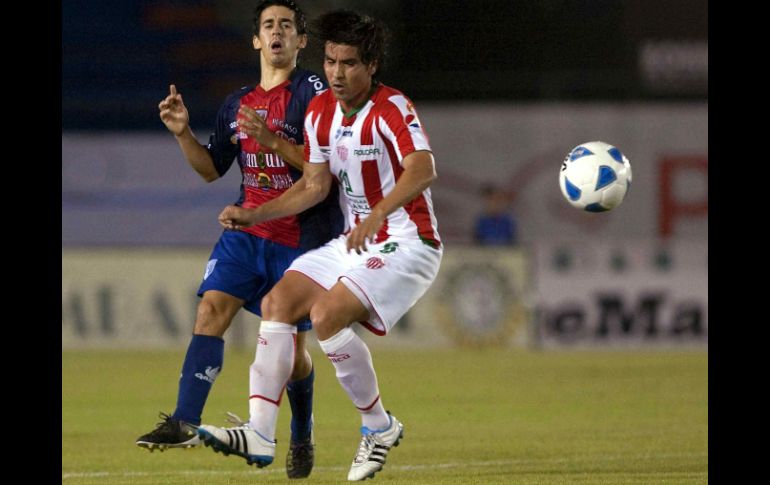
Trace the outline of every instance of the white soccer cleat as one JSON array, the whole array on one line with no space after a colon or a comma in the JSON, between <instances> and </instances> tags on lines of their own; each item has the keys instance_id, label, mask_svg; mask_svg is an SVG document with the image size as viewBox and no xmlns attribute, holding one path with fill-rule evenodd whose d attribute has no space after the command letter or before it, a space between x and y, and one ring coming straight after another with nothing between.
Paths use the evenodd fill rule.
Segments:
<instances>
[{"instance_id":1,"label":"white soccer cleat","mask_svg":"<svg viewBox=\"0 0 770 485\"><path fill-rule=\"evenodd\" d=\"M272 463L275 455L276 443L265 438L247 424L229 428L222 428L209 425L199 425L198 434L204 445L212 447L216 452L220 452L225 455L234 454L245 458L249 465L255 464L259 469Z\"/></svg>"},{"instance_id":2,"label":"white soccer cleat","mask_svg":"<svg viewBox=\"0 0 770 485\"><path fill-rule=\"evenodd\" d=\"M361 431L363 435L356 455L352 463L348 478L349 481L355 481L364 480L368 478L373 478L375 474L382 469L385 463L388 452L390 448L398 445L403 435L403 425L393 416L389 412L390 424L387 429L374 431L362 426Z\"/></svg>"}]
</instances>

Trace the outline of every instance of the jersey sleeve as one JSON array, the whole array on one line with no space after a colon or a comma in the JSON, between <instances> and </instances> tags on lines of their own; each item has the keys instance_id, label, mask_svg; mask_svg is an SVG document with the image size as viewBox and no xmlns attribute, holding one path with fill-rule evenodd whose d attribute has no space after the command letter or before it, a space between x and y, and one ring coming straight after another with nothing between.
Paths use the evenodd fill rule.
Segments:
<instances>
[{"instance_id":1,"label":"jersey sleeve","mask_svg":"<svg viewBox=\"0 0 770 485\"><path fill-rule=\"evenodd\" d=\"M309 105L313 98L327 89L327 85L319 75L309 70L300 69L293 75L290 89L292 93L292 98L286 113L286 120L291 127L283 131L288 137L293 140L299 145L304 145L304 123L305 115ZM296 126L300 131L293 131Z\"/></svg>"},{"instance_id":2,"label":"jersey sleeve","mask_svg":"<svg viewBox=\"0 0 770 485\"><path fill-rule=\"evenodd\" d=\"M378 129L394 146L400 164L408 154L422 150L431 151L428 139L412 102L401 94L388 97L388 102L384 107L378 119Z\"/></svg>"},{"instance_id":3,"label":"jersey sleeve","mask_svg":"<svg viewBox=\"0 0 770 485\"><path fill-rule=\"evenodd\" d=\"M240 104L241 92L230 95L219 109L216 120L214 130L211 134L206 148L209 152L213 160L215 168L220 176L224 175L230 167L240 151L240 141L238 138L236 117Z\"/></svg>"},{"instance_id":4,"label":"jersey sleeve","mask_svg":"<svg viewBox=\"0 0 770 485\"><path fill-rule=\"evenodd\" d=\"M328 86L321 76L311 71L303 70L301 74L300 82L298 86L297 94L298 94L304 107L307 107L312 99L316 96L324 92L328 87Z\"/></svg>"},{"instance_id":5,"label":"jersey sleeve","mask_svg":"<svg viewBox=\"0 0 770 485\"><path fill-rule=\"evenodd\" d=\"M319 141L319 124L322 116L323 106L319 97L316 97L310 104L306 113L304 125L304 157L307 162L312 163L324 163L329 161L329 156L328 145L323 151L322 145Z\"/></svg>"}]
</instances>

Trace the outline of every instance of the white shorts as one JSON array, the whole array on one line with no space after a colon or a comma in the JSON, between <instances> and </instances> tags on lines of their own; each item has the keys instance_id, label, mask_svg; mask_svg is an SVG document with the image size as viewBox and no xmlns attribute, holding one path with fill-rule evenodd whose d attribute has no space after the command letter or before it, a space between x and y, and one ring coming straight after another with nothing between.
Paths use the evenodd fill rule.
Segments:
<instances>
[{"instance_id":1,"label":"white shorts","mask_svg":"<svg viewBox=\"0 0 770 485\"><path fill-rule=\"evenodd\" d=\"M310 251L295 259L286 271L297 271L305 275L327 290L340 281L357 297L370 313L369 321L360 323L377 335L385 335L402 316L410 309L432 284L438 272L443 250L431 248L418 240L391 238L379 244L367 244L368 251L358 255L355 251L347 252L346 246L347 236L343 235L318 248Z\"/></svg>"}]
</instances>

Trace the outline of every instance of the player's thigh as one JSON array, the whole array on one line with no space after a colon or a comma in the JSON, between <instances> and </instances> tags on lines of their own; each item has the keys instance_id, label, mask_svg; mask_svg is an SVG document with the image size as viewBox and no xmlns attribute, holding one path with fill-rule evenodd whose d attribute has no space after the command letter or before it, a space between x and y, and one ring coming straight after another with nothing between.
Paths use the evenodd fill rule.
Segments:
<instances>
[{"instance_id":1,"label":"player's thigh","mask_svg":"<svg viewBox=\"0 0 770 485\"><path fill-rule=\"evenodd\" d=\"M209 290L204 292L198 306L195 325L194 333L203 335L222 336L229 326L232 320L240 308L243 306L244 300L218 290Z\"/></svg>"},{"instance_id":2,"label":"player's thigh","mask_svg":"<svg viewBox=\"0 0 770 485\"><path fill-rule=\"evenodd\" d=\"M270 283L267 268L267 258L265 252L270 242L250 234L238 231L224 231L212 252L198 291L199 297L213 290L213 294L224 293L241 301L241 306L259 315L259 300L269 288Z\"/></svg>"},{"instance_id":3,"label":"player's thigh","mask_svg":"<svg viewBox=\"0 0 770 485\"><path fill-rule=\"evenodd\" d=\"M304 274L294 271L287 271L283 277L262 300L262 314L264 320L284 322L293 324L308 316L313 303L327 291Z\"/></svg>"}]
</instances>

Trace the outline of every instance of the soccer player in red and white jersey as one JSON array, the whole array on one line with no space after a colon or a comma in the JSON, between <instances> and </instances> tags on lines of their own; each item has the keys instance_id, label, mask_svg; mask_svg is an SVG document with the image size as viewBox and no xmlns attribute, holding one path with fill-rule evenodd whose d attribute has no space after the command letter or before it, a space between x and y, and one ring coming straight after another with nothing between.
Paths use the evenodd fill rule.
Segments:
<instances>
[{"instance_id":1,"label":"soccer player in red and white jersey","mask_svg":"<svg viewBox=\"0 0 770 485\"><path fill-rule=\"evenodd\" d=\"M323 15L316 23L317 32L325 47L324 69L330 89L310 101L305 120L305 168L302 179L280 197L253 209L228 205L218 217L226 229L241 230L260 222L297 213L323 200L335 180L345 200L350 230L320 248L307 252L294 261L280 281L262 301L263 321L254 365L259 367L258 398L267 402L251 420L255 431L239 438L269 454L270 448L266 444L273 440L281 392L291 373L297 322L309 314L321 346L335 368L338 380L361 414L363 435L347 479L360 480L371 477L383 467L389 449L400 441L404 425L384 409L369 349L350 327L356 321L377 335L384 335L427 290L438 272L443 250L428 188L436 176L433 158L425 131L411 101L399 91L384 85L376 79L384 58L386 31L376 20L348 11L336 11ZM219 427L200 425L199 436L220 451L232 453L235 440Z\"/></svg>"}]
</instances>

